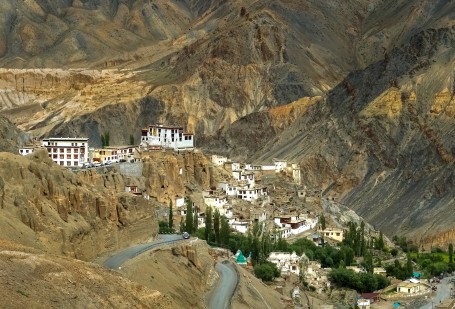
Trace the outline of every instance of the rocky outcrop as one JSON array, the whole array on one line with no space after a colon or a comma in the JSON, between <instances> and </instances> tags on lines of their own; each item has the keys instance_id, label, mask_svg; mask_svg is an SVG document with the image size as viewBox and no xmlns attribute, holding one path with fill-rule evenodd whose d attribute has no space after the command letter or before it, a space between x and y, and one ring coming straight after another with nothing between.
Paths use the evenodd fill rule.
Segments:
<instances>
[{"instance_id":1,"label":"rocky outcrop","mask_svg":"<svg viewBox=\"0 0 455 309\"><path fill-rule=\"evenodd\" d=\"M216 184L217 175L206 157L201 152L184 152L177 154L170 152L152 152L143 154L143 176L145 179L145 188L148 193L160 202L167 203L175 198L175 196L185 196L189 195L197 188L207 189Z\"/></svg>"},{"instance_id":2,"label":"rocky outcrop","mask_svg":"<svg viewBox=\"0 0 455 309\"><path fill-rule=\"evenodd\" d=\"M0 115L0 152L9 152L17 154L19 147L27 143L30 139L27 134L20 130L12 123L6 118L2 115Z\"/></svg>"},{"instance_id":3,"label":"rocky outcrop","mask_svg":"<svg viewBox=\"0 0 455 309\"><path fill-rule=\"evenodd\" d=\"M57 254L63 254L85 260L91 260L105 251L115 249L156 235L158 227L153 203L142 198L124 193L124 181L117 175L79 175L55 165L48 157L47 151L43 150L26 157L4 153L0 154L0 212L2 213L0 227L4 239L8 239Z\"/></svg>"},{"instance_id":4,"label":"rocky outcrop","mask_svg":"<svg viewBox=\"0 0 455 309\"><path fill-rule=\"evenodd\" d=\"M205 241L191 239L183 243L179 243L145 253L129 261L123 266L121 271L126 277L139 283L149 288L158 290L164 295L172 299L175 308L206 308L206 300L204 296L214 285L219 276L215 269L215 260L209 253L209 248Z\"/></svg>"}]
</instances>

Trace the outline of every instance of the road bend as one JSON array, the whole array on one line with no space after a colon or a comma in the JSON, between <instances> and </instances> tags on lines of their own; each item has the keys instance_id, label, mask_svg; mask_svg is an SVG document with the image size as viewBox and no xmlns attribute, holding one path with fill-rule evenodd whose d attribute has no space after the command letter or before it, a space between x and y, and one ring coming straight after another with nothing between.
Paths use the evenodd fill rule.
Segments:
<instances>
[{"instance_id":1,"label":"road bend","mask_svg":"<svg viewBox=\"0 0 455 309\"><path fill-rule=\"evenodd\" d=\"M208 305L209 309L231 309L231 299L233 296L237 286L239 279L239 277L234 265L228 261L224 261L224 262L216 264L216 271L220 274L220 278L215 288L211 295Z\"/></svg>"},{"instance_id":2,"label":"road bend","mask_svg":"<svg viewBox=\"0 0 455 309\"><path fill-rule=\"evenodd\" d=\"M137 245L134 246L121 251L110 257L103 262L103 264L106 268L113 269L117 269L123 265L126 261L135 257L142 253L154 248L179 241L183 241L182 236L173 234L171 235L160 235L157 240L149 243Z\"/></svg>"}]
</instances>

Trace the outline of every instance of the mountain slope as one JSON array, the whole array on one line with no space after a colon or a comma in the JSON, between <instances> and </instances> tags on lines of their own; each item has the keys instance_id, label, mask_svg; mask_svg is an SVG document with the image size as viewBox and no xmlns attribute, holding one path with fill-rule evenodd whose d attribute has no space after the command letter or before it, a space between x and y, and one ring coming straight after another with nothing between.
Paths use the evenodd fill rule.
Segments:
<instances>
[{"instance_id":1,"label":"mountain slope","mask_svg":"<svg viewBox=\"0 0 455 309\"><path fill-rule=\"evenodd\" d=\"M453 86L454 82L452 68L455 61L455 27L424 30L411 38L409 43L394 49L383 59L361 70L352 73L319 102L313 105L282 132L271 136L271 140L258 151L256 159L260 161L278 157L299 161L302 167L305 183L321 188L329 196L336 196L338 200L355 210L373 224L391 235L398 233L408 235L427 245L424 238L445 232L454 226L450 216L454 206L453 182L455 147ZM242 127L240 122L227 131L235 132L236 126ZM255 133L242 137L247 140ZM232 138L234 134L226 134Z\"/></svg>"}]
</instances>

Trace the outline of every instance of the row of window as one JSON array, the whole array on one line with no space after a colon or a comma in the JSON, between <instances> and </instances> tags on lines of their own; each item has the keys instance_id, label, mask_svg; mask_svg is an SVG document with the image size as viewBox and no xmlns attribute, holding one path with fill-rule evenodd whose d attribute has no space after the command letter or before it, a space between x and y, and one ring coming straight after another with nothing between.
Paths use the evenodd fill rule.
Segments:
<instances>
[{"instance_id":1,"label":"row of window","mask_svg":"<svg viewBox=\"0 0 455 309\"><path fill-rule=\"evenodd\" d=\"M48 151L50 150L51 153L81 153L81 154L85 153L84 149L74 148L50 148L52 149L48 149Z\"/></svg>"},{"instance_id":2,"label":"row of window","mask_svg":"<svg viewBox=\"0 0 455 309\"><path fill-rule=\"evenodd\" d=\"M60 144L57 142L47 142L47 145L50 146L57 146ZM78 146L78 143L71 143L71 146ZM83 146L85 146L85 143L79 143ZM61 144L60 146L62 146Z\"/></svg>"},{"instance_id":3,"label":"row of window","mask_svg":"<svg viewBox=\"0 0 455 309\"><path fill-rule=\"evenodd\" d=\"M63 154L57 155L59 154L52 154L52 159L65 159L65 155ZM78 159L80 155L76 154L72 156L71 154L67 154L66 157L66 159Z\"/></svg>"}]
</instances>

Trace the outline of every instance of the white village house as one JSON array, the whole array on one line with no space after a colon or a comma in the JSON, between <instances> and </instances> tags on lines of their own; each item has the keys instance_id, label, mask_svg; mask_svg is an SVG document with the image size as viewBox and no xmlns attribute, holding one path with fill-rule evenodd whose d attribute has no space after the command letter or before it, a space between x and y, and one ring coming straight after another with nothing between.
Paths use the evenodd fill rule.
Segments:
<instances>
[{"instance_id":1,"label":"white village house","mask_svg":"<svg viewBox=\"0 0 455 309\"><path fill-rule=\"evenodd\" d=\"M156 124L154 125L149 125L149 128L142 129L141 138L141 148L152 149L160 149L164 148L178 150L192 150L194 147L194 135L189 133L185 133L183 127Z\"/></svg>"},{"instance_id":2,"label":"white village house","mask_svg":"<svg viewBox=\"0 0 455 309\"><path fill-rule=\"evenodd\" d=\"M55 163L63 166L74 167L82 167L83 165L88 163L88 138L46 138L42 140L42 146L48 150L49 156Z\"/></svg>"},{"instance_id":3,"label":"white village house","mask_svg":"<svg viewBox=\"0 0 455 309\"><path fill-rule=\"evenodd\" d=\"M300 266L301 262L307 262L308 259L304 253L300 256L297 255L296 252L288 253L290 252L271 252L267 260L275 264L280 271L282 276L286 276L292 273L298 275L300 274Z\"/></svg>"},{"instance_id":4,"label":"white village house","mask_svg":"<svg viewBox=\"0 0 455 309\"><path fill-rule=\"evenodd\" d=\"M228 161L227 157L216 155L212 155L211 158L212 163L218 166L222 166Z\"/></svg>"}]
</instances>

